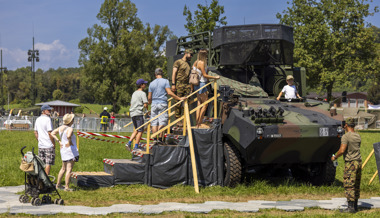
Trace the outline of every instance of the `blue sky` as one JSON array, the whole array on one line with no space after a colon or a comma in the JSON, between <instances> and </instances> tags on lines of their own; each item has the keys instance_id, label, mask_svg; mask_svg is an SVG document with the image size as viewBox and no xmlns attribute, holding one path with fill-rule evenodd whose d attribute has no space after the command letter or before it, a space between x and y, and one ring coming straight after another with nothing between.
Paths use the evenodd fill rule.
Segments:
<instances>
[{"instance_id":1,"label":"blue sky","mask_svg":"<svg viewBox=\"0 0 380 218\"><path fill-rule=\"evenodd\" d=\"M96 17L103 0L0 0L0 47L3 51L3 65L12 70L20 67L31 66L27 59L27 50L32 48L32 36L35 35L35 47L40 50L40 62L36 64L36 68L40 68L46 70L50 68L67 67L78 67L78 60L79 54L78 45L79 41L87 36L87 28L92 27L94 24L99 23ZM175 35L180 36L186 35L186 31L184 27L185 18L182 14L185 3L194 12L198 3L204 4L206 0L132 0L136 5L138 9L138 17L145 23L164 25L168 25ZM286 9L287 5L286 0L220 0L220 5L225 6L225 14L229 26L230 25L269 23L278 23L276 14ZM380 12L373 17L369 18L367 21L380 28ZM380 5L380 1L376 0L370 6Z\"/></svg>"}]
</instances>

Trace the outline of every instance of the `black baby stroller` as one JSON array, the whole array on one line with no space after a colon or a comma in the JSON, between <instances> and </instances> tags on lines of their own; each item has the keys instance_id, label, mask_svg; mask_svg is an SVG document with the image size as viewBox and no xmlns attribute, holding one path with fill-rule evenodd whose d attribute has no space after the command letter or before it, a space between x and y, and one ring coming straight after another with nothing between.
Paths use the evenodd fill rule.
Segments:
<instances>
[{"instance_id":1,"label":"black baby stroller","mask_svg":"<svg viewBox=\"0 0 380 218\"><path fill-rule=\"evenodd\" d=\"M25 195L21 195L19 199L20 203L25 203L29 202L29 197L31 197L30 203L35 206L39 206L44 203L45 204L51 204L51 203L63 205L64 202L56 188L50 180L44 169L45 168L45 164L39 157L34 154L34 148L32 148L32 152L28 152L24 155L23 151L26 147L25 145L21 150L21 154L23 155L22 162L19 168L25 172ZM56 198L53 203L51 197L51 196L54 192L60 198ZM44 194L40 200L39 196L40 194Z\"/></svg>"}]
</instances>

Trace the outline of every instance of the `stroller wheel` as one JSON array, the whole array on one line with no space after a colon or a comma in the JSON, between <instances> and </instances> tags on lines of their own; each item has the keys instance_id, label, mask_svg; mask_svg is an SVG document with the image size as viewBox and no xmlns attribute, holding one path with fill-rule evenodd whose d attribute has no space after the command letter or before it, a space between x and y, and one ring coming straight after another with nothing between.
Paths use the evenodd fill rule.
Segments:
<instances>
[{"instance_id":1,"label":"stroller wheel","mask_svg":"<svg viewBox=\"0 0 380 218\"><path fill-rule=\"evenodd\" d=\"M40 206L42 203L41 199L37 198L34 200L34 206Z\"/></svg>"},{"instance_id":2,"label":"stroller wheel","mask_svg":"<svg viewBox=\"0 0 380 218\"><path fill-rule=\"evenodd\" d=\"M22 199L22 203L28 203L29 201L29 197L26 195L24 195Z\"/></svg>"},{"instance_id":3,"label":"stroller wheel","mask_svg":"<svg viewBox=\"0 0 380 218\"><path fill-rule=\"evenodd\" d=\"M60 199L55 199L54 202L54 204L58 204L58 200Z\"/></svg>"},{"instance_id":4,"label":"stroller wheel","mask_svg":"<svg viewBox=\"0 0 380 218\"><path fill-rule=\"evenodd\" d=\"M59 205L64 205L64 200L63 199L59 199L58 202Z\"/></svg>"},{"instance_id":5,"label":"stroller wheel","mask_svg":"<svg viewBox=\"0 0 380 218\"><path fill-rule=\"evenodd\" d=\"M30 202L31 202L31 203L34 207L34 202L36 199L37 198L33 197Z\"/></svg>"},{"instance_id":6,"label":"stroller wheel","mask_svg":"<svg viewBox=\"0 0 380 218\"><path fill-rule=\"evenodd\" d=\"M19 198L20 203L25 203L23 202L24 196L24 195L21 195Z\"/></svg>"},{"instance_id":7,"label":"stroller wheel","mask_svg":"<svg viewBox=\"0 0 380 218\"><path fill-rule=\"evenodd\" d=\"M52 200L50 196L46 196L46 202L47 204L51 204L52 202Z\"/></svg>"},{"instance_id":8,"label":"stroller wheel","mask_svg":"<svg viewBox=\"0 0 380 218\"><path fill-rule=\"evenodd\" d=\"M46 200L47 196L45 194L42 198L42 203L46 203Z\"/></svg>"}]
</instances>

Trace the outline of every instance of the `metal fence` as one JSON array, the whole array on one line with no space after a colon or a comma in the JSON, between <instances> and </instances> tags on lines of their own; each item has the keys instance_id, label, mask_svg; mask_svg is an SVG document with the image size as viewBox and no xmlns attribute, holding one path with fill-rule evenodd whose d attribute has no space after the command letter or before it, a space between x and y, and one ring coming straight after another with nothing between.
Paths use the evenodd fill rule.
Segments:
<instances>
[{"instance_id":1,"label":"metal fence","mask_svg":"<svg viewBox=\"0 0 380 218\"><path fill-rule=\"evenodd\" d=\"M0 117L0 129L3 130L25 130L23 131L33 130L35 122L38 117L36 116L33 117L29 116L18 117L14 116L15 117ZM96 132L100 132L100 128L101 126L100 122L100 118L84 117L85 118L77 117L74 119L74 123L72 127L77 130L83 131ZM104 131L104 127L101 132L133 132L133 125L130 125L126 128L123 126L131 122L131 118L115 118L115 121L113 125L109 123L107 125L107 129L108 130ZM63 124L62 116L61 118L52 118L52 123L54 129Z\"/></svg>"}]
</instances>

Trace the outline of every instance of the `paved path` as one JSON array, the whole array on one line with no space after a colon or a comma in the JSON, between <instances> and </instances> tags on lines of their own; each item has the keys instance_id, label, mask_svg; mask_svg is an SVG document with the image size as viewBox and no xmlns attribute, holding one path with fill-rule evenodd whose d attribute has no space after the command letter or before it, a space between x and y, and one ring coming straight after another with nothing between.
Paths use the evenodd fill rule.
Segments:
<instances>
[{"instance_id":1,"label":"paved path","mask_svg":"<svg viewBox=\"0 0 380 218\"><path fill-rule=\"evenodd\" d=\"M334 198L330 200L306 200L300 199L288 201L266 201L256 200L245 202L234 202L208 201L204 203L195 204L177 203L162 203L154 205L115 204L109 207L96 207L74 206L64 206L52 204L39 206L33 206L29 203L23 204L19 202L19 197L16 193L24 190L24 186L14 186L12 187L0 187L0 214L5 213L16 214L21 213L37 215L41 215L63 213L74 213L86 215L106 215L112 213L131 213L154 214L158 214L163 212L176 211L182 211L198 213L208 213L215 209L229 209L244 212L257 212L261 209L271 209L273 208L288 211L301 211L308 207L319 207L323 209L333 210L346 207L346 198ZM380 208L380 197L373 197L370 199L359 199L359 207L366 208Z\"/></svg>"}]
</instances>

